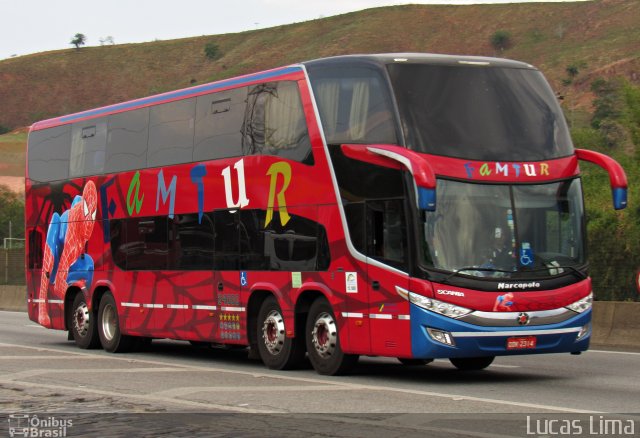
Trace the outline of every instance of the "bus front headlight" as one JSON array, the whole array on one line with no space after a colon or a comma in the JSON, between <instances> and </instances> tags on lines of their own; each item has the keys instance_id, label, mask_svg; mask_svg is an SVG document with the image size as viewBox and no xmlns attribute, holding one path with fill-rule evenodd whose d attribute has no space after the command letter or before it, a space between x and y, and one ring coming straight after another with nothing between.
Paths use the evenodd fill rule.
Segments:
<instances>
[{"instance_id":1,"label":"bus front headlight","mask_svg":"<svg viewBox=\"0 0 640 438\"><path fill-rule=\"evenodd\" d=\"M591 292L590 294L583 298L565 307L577 313L582 313L592 308L593 298L593 293Z\"/></svg>"},{"instance_id":2,"label":"bus front headlight","mask_svg":"<svg viewBox=\"0 0 640 438\"><path fill-rule=\"evenodd\" d=\"M424 309L452 318L459 318L472 312L471 309L466 308L423 296L409 291L409 301Z\"/></svg>"}]
</instances>

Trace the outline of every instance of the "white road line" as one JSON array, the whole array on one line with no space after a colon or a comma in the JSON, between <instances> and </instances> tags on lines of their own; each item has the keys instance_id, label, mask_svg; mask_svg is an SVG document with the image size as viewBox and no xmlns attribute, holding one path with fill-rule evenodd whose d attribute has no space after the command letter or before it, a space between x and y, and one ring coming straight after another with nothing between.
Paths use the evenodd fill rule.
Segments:
<instances>
[{"instance_id":1,"label":"white road line","mask_svg":"<svg viewBox=\"0 0 640 438\"><path fill-rule=\"evenodd\" d=\"M276 393L279 392L300 392L317 391L321 392L332 391L352 391L352 388L338 387L333 387L326 385L289 386L272 385L266 386L253 386L244 390L251 393L262 392ZM197 387L180 387L151 393L156 396L169 397L182 397L201 392L216 392L237 393L242 392L243 389L237 386L201 386Z\"/></svg>"},{"instance_id":2,"label":"white road line","mask_svg":"<svg viewBox=\"0 0 640 438\"><path fill-rule=\"evenodd\" d=\"M7 360L74 360L74 358L67 356L61 356L39 355L15 355L13 356L0 356L0 361ZM100 356L93 356L86 359L100 359Z\"/></svg>"},{"instance_id":3,"label":"white road line","mask_svg":"<svg viewBox=\"0 0 640 438\"><path fill-rule=\"evenodd\" d=\"M184 370L193 370L249 376L283 380L283 381L302 382L318 385L328 385L342 387L355 390L385 391L404 394L442 398L457 401L466 401L542 410L566 413L601 414L605 412L571 408L567 407L518 402L499 399L495 399L437 392L390 387L378 385L369 385L350 383L345 381L339 382L314 378L291 377L283 374L264 372L259 373L215 367L180 364L155 360L133 359L112 356L114 357L104 357L110 360L119 360L131 363L150 364L180 368ZM63 352L63 350L47 348L26 346L4 343L0 343L0 347L7 346L45 351ZM122 397L126 395L96 389L94 393ZM66 352L78 356L94 356L90 353L73 352ZM207 404L193 402L199 406L207 406ZM150 400L148 396L141 395L140 398ZM157 401L173 401L173 399L161 399ZM224 405L225 411L234 409ZM52 385L54 389L65 388ZM86 392L92 392L88 388ZM216 404L212 406L219 408Z\"/></svg>"},{"instance_id":4,"label":"white road line","mask_svg":"<svg viewBox=\"0 0 640 438\"><path fill-rule=\"evenodd\" d=\"M585 353L591 353L589 352L596 353L616 354L626 355L639 356L640 356L640 352L627 352L619 351L599 350L589 350Z\"/></svg>"}]
</instances>

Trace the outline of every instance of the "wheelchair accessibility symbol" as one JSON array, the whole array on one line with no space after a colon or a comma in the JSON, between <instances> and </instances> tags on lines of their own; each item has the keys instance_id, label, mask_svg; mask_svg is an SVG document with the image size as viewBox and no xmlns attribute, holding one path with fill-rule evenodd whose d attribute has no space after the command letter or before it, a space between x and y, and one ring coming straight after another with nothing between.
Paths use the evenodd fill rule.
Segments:
<instances>
[{"instance_id":1,"label":"wheelchair accessibility symbol","mask_svg":"<svg viewBox=\"0 0 640 438\"><path fill-rule=\"evenodd\" d=\"M242 287L247 286L248 282L247 277L247 272L240 272L240 283Z\"/></svg>"},{"instance_id":2,"label":"wheelchair accessibility symbol","mask_svg":"<svg viewBox=\"0 0 640 438\"><path fill-rule=\"evenodd\" d=\"M533 252L529 246L530 245L523 245L523 246L520 251L520 255L519 260L521 265L524 266L528 266L533 264L534 263L534 259Z\"/></svg>"}]
</instances>

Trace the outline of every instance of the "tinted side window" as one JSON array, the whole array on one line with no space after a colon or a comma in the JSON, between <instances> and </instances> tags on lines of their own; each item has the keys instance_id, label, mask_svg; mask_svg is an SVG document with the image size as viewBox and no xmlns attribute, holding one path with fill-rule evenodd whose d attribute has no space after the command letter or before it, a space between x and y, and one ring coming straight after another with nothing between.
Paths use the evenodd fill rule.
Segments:
<instances>
[{"instance_id":1,"label":"tinted side window","mask_svg":"<svg viewBox=\"0 0 640 438\"><path fill-rule=\"evenodd\" d=\"M240 223L240 215L226 210L222 210L213 212L215 227L214 260L214 269L219 270L238 270L240 261L240 237L239 233Z\"/></svg>"},{"instance_id":2,"label":"tinted side window","mask_svg":"<svg viewBox=\"0 0 640 438\"><path fill-rule=\"evenodd\" d=\"M364 199L389 198L404 196L403 172L399 170L386 168L366 163L346 157L338 145L332 145L329 148L334 169L343 200L350 201L356 201Z\"/></svg>"},{"instance_id":3,"label":"tinted side window","mask_svg":"<svg viewBox=\"0 0 640 438\"><path fill-rule=\"evenodd\" d=\"M110 229L112 257L116 266L126 270L263 270L308 271L328 269L330 262L329 246L325 229L314 221L300 216L292 215L284 226L280 224L279 213L274 211L274 217L268 227L264 227L266 212L262 210L221 210L204 214L200 220L197 214L176 215L174 219L163 216L110 220Z\"/></svg>"},{"instance_id":4,"label":"tinted side window","mask_svg":"<svg viewBox=\"0 0 640 438\"><path fill-rule=\"evenodd\" d=\"M365 202L352 202L344 205L345 212L351 241L354 247L363 254L367 254L366 243L366 227Z\"/></svg>"},{"instance_id":5,"label":"tinted side window","mask_svg":"<svg viewBox=\"0 0 640 438\"><path fill-rule=\"evenodd\" d=\"M239 237L241 257L240 265L240 269L253 270L269 270L268 260L265 256L265 233L263 227L265 220L266 212L263 210L240 210L240 230Z\"/></svg>"},{"instance_id":6,"label":"tinted side window","mask_svg":"<svg viewBox=\"0 0 640 438\"><path fill-rule=\"evenodd\" d=\"M408 256L404 206L405 192L402 171L384 168L350 159L345 156L337 145L329 148L339 186L352 245L361 253L399 268L406 268Z\"/></svg>"},{"instance_id":7,"label":"tinted side window","mask_svg":"<svg viewBox=\"0 0 640 438\"><path fill-rule=\"evenodd\" d=\"M182 100L152 107L150 111L150 119L149 142L147 158L148 166L153 167L183 163L192 161L192 156L194 133L194 123L196 98Z\"/></svg>"},{"instance_id":8,"label":"tinted side window","mask_svg":"<svg viewBox=\"0 0 640 438\"><path fill-rule=\"evenodd\" d=\"M260 84L250 88L249 92L243 139L243 150L245 154L250 155L260 154L273 155L307 164L313 164L313 159L309 137L297 83L289 81Z\"/></svg>"},{"instance_id":9,"label":"tinted side window","mask_svg":"<svg viewBox=\"0 0 640 438\"><path fill-rule=\"evenodd\" d=\"M168 268L170 252L168 236L168 217L159 217L133 218L118 220L112 220L110 225L112 254L114 261L119 267L129 270L160 270Z\"/></svg>"},{"instance_id":10,"label":"tinted side window","mask_svg":"<svg viewBox=\"0 0 640 438\"><path fill-rule=\"evenodd\" d=\"M43 233L35 229L33 229L28 232L29 243L28 264L28 269L39 269L42 267L43 251L42 242L43 244Z\"/></svg>"},{"instance_id":11,"label":"tinted side window","mask_svg":"<svg viewBox=\"0 0 640 438\"><path fill-rule=\"evenodd\" d=\"M193 160L198 161L239 156L242 156L242 129L245 112L247 95L247 87L197 97Z\"/></svg>"},{"instance_id":12,"label":"tinted side window","mask_svg":"<svg viewBox=\"0 0 640 438\"><path fill-rule=\"evenodd\" d=\"M274 212L274 219L265 230L264 245L264 252L269 262L270 270L301 271L327 270L329 264L328 245L324 228L314 221L300 216L292 215L286 225L281 225L278 213Z\"/></svg>"},{"instance_id":13,"label":"tinted side window","mask_svg":"<svg viewBox=\"0 0 640 438\"><path fill-rule=\"evenodd\" d=\"M120 268L125 270L127 269L126 258L127 251L126 238L126 223L127 219L117 219L109 221L110 233L110 245L113 262Z\"/></svg>"},{"instance_id":14,"label":"tinted side window","mask_svg":"<svg viewBox=\"0 0 640 438\"><path fill-rule=\"evenodd\" d=\"M102 174L104 169L106 139L107 135L107 118L100 118L77 123L73 123L72 132L69 177L75 177Z\"/></svg>"},{"instance_id":15,"label":"tinted side window","mask_svg":"<svg viewBox=\"0 0 640 438\"><path fill-rule=\"evenodd\" d=\"M32 132L29 136L28 158L29 166L29 176L33 181L40 182L45 182L63 180L69 178L69 159L71 139L71 125L66 125Z\"/></svg>"},{"instance_id":16,"label":"tinted side window","mask_svg":"<svg viewBox=\"0 0 640 438\"><path fill-rule=\"evenodd\" d=\"M173 240L170 245L175 255L169 259L175 262L169 269L194 270L211 270L213 267L214 245L214 240L215 232L213 219L213 215L209 213L204 213L201 219L195 214L178 215L174 222L175 230L170 230L169 238Z\"/></svg>"},{"instance_id":17,"label":"tinted side window","mask_svg":"<svg viewBox=\"0 0 640 438\"><path fill-rule=\"evenodd\" d=\"M403 201L402 199L394 199L390 200L370 201L366 203L367 209L367 255L391 265L401 268L406 267L408 258L405 219Z\"/></svg>"},{"instance_id":18,"label":"tinted side window","mask_svg":"<svg viewBox=\"0 0 640 438\"><path fill-rule=\"evenodd\" d=\"M105 173L124 171L143 168L147 166L147 151L149 116L149 108L142 109L116 114L109 116L105 163Z\"/></svg>"}]
</instances>

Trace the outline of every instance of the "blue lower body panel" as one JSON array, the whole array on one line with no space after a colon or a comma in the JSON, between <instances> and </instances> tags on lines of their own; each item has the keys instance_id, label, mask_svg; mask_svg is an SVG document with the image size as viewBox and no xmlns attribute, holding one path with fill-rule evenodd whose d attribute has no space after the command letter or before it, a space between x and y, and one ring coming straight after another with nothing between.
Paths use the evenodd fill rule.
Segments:
<instances>
[{"instance_id":1,"label":"blue lower body panel","mask_svg":"<svg viewBox=\"0 0 640 438\"><path fill-rule=\"evenodd\" d=\"M411 304L411 322L412 350L414 358L441 358L495 356L549 353L573 353L588 350L591 330L578 340L580 329L591 322L591 310L586 311L570 319L560 323L536 326L492 327L477 326L431 312ZM523 336L536 336L536 347L525 349L507 349L507 338ZM454 340L455 346L450 346L436 341L427 333L427 327L448 332Z\"/></svg>"}]
</instances>

